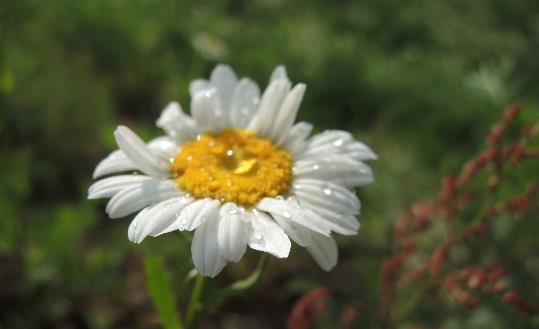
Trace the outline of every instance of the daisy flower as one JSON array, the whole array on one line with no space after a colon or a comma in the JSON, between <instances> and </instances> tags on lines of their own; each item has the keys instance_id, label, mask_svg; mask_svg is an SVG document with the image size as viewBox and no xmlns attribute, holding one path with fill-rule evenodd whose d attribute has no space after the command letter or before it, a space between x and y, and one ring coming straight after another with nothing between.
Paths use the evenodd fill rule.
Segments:
<instances>
[{"instance_id":1,"label":"daisy flower","mask_svg":"<svg viewBox=\"0 0 539 329\"><path fill-rule=\"evenodd\" d=\"M198 79L190 84L191 116L183 112L179 104L173 101L163 111L156 123L167 134L146 143L127 127L119 126L113 134L120 149L113 152L98 164L93 176L100 179L89 188L89 198L111 198L105 209L111 219L138 212L128 228L128 239L137 244L149 235L153 237L173 231L194 231L191 249L194 266L201 275L215 277L228 262L239 262L248 247L282 258L288 257L292 241L306 248L323 270L331 270L337 263L338 251L336 243L331 234L355 235L360 227L356 217L360 211L360 203L352 188L373 182L373 174L363 160L377 159L375 153L366 145L354 139L350 133L338 130L326 131L308 138L313 126L305 122L294 123L306 86L301 83L292 86L284 67L278 66L272 74L267 89L261 94L258 85L248 78L239 79L230 67L219 64L212 72L209 80Z\"/></svg>"}]
</instances>

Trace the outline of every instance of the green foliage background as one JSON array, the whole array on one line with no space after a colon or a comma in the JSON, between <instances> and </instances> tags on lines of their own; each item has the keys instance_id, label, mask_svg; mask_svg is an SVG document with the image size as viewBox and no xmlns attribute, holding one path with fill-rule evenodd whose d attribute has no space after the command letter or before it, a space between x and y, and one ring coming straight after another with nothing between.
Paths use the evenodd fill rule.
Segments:
<instances>
[{"instance_id":1,"label":"green foliage background","mask_svg":"<svg viewBox=\"0 0 539 329\"><path fill-rule=\"evenodd\" d=\"M317 130L332 128L349 130L375 150L381 159L373 164L377 182L359 191L364 205L360 235L340 240L341 262L329 275L321 271L301 248L295 248L289 260L271 260L261 285L247 297L236 299L216 311L209 321L220 327L230 323L240 328L282 328L294 299L315 286L326 285L334 287L338 304L358 303L362 306L357 328L377 328L385 324L377 316L381 262L391 253L391 225L401 209L414 200L430 197L438 190L441 176L454 171L483 144L482 138L507 104L518 102L537 108L539 97L539 1L526 0L513 2L500 0L406 1L377 0L296 2L280 0L226 1L114 0L74 1L7 0L0 5L0 328L144 328L160 326L146 293L142 261L145 255L158 255L165 259L180 306L184 308L189 285L183 280L191 268L189 242L175 234L133 245L127 239L128 220L110 221L104 213L104 202L86 201L86 191L91 182L91 172L98 161L116 147L111 133L117 124L126 124L146 138L159 133L153 122L169 100L177 100L188 109L188 84L192 79L207 76L216 63L228 63L242 76L250 76L263 87L276 64L286 64L291 80L307 82L308 90L298 118L315 123ZM230 266L212 283L218 287L248 274L255 266L258 254L252 251L242 263ZM496 328L497 318L486 319L485 328ZM466 328L462 315L451 319ZM322 328L339 327L336 322L328 321Z\"/></svg>"}]
</instances>

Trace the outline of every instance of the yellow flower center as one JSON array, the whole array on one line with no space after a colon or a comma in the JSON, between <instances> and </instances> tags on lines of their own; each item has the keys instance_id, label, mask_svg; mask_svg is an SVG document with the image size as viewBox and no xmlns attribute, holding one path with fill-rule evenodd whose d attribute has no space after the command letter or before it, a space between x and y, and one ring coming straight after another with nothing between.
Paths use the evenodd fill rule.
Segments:
<instances>
[{"instance_id":1,"label":"yellow flower center","mask_svg":"<svg viewBox=\"0 0 539 329\"><path fill-rule=\"evenodd\" d=\"M291 173L292 159L289 153L275 145L271 141L257 137L253 131L228 129L218 134L206 134L200 136L195 140L183 144L181 150L172 161L171 169L178 185L185 191L197 198L203 198L207 197L235 203L245 206L251 206L264 197L274 197L288 190L291 179Z\"/></svg>"}]
</instances>

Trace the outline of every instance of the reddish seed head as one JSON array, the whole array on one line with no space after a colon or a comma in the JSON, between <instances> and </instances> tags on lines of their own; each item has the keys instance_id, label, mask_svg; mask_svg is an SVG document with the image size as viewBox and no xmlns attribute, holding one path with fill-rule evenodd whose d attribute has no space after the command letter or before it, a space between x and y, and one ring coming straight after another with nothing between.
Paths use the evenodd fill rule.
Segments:
<instances>
[{"instance_id":1,"label":"reddish seed head","mask_svg":"<svg viewBox=\"0 0 539 329\"><path fill-rule=\"evenodd\" d=\"M520 113L521 109L521 107L517 105L515 105L509 108L505 111L503 121L507 124L511 123Z\"/></svg>"},{"instance_id":2,"label":"reddish seed head","mask_svg":"<svg viewBox=\"0 0 539 329\"><path fill-rule=\"evenodd\" d=\"M353 324L356 319L358 314L357 309L351 306L349 306L344 309L342 313L341 312L340 321L341 329L348 329L352 328Z\"/></svg>"},{"instance_id":3,"label":"reddish seed head","mask_svg":"<svg viewBox=\"0 0 539 329\"><path fill-rule=\"evenodd\" d=\"M320 317L325 312L330 294L330 289L326 287L321 287L316 289L315 289L301 297L294 305L287 322L287 329L306 329Z\"/></svg>"},{"instance_id":4,"label":"reddish seed head","mask_svg":"<svg viewBox=\"0 0 539 329\"><path fill-rule=\"evenodd\" d=\"M502 137L506 127L500 124L498 124L494 126L491 129L487 138L487 140L489 143L494 145L498 144Z\"/></svg>"}]
</instances>

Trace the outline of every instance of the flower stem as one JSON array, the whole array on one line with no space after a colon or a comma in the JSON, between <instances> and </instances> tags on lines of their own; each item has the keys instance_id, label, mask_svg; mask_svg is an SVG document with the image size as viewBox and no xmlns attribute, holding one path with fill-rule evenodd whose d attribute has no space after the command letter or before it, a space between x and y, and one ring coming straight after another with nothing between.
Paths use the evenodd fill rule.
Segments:
<instances>
[{"instance_id":1,"label":"flower stem","mask_svg":"<svg viewBox=\"0 0 539 329\"><path fill-rule=\"evenodd\" d=\"M197 275L194 286L192 291L188 308L187 313L187 328L196 328L200 314L203 309L203 303L201 302L201 298L204 287L205 279L202 275Z\"/></svg>"},{"instance_id":2,"label":"flower stem","mask_svg":"<svg viewBox=\"0 0 539 329\"><path fill-rule=\"evenodd\" d=\"M147 278L147 291L163 324L164 328L169 329L184 329L178 309L173 291L171 279L169 272L166 269L163 259L155 256L149 256L144 260L145 271Z\"/></svg>"}]
</instances>

